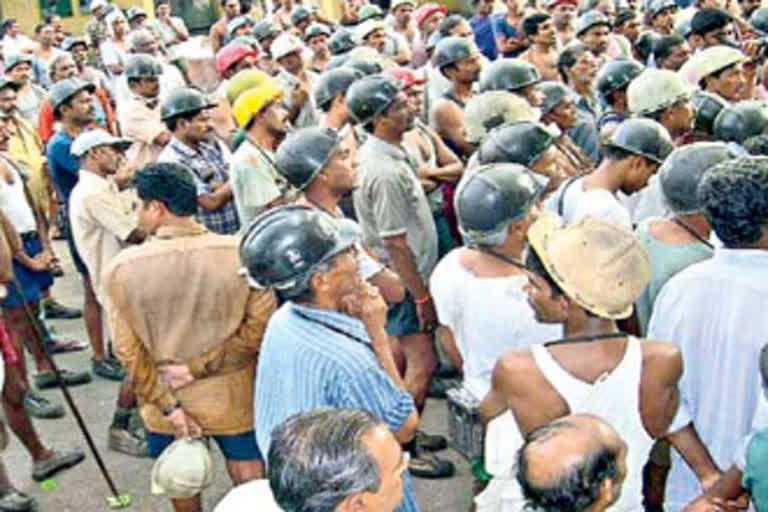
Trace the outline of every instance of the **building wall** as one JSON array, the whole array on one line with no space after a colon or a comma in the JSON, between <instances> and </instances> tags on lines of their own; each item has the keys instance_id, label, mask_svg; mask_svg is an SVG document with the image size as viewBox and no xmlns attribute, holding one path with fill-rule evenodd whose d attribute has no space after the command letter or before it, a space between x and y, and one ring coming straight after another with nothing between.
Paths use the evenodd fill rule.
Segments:
<instances>
[{"instance_id":1,"label":"building wall","mask_svg":"<svg viewBox=\"0 0 768 512\"><path fill-rule=\"evenodd\" d=\"M34 33L34 27L43 21L43 15L40 6L40 0L0 0L0 7L3 19L12 18L17 19L23 32L31 37ZM62 17L63 23L67 31L79 34L83 33L85 25L90 17L89 13L81 13L80 0L70 0L73 13L72 17ZM113 3L123 8L138 6L144 8L150 16L153 16L153 0L112 0Z\"/></svg>"}]
</instances>

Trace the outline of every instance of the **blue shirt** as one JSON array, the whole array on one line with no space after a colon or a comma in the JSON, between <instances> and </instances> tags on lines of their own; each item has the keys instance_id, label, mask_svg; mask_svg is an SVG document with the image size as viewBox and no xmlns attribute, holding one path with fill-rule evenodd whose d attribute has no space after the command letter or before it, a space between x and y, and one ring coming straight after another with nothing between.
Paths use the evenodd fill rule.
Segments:
<instances>
[{"instance_id":1,"label":"blue shirt","mask_svg":"<svg viewBox=\"0 0 768 512\"><path fill-rule=\"evenodd\" d=\"M369 411L383 421L394 431L399 430L415 409L413 399L406 391L399 389L378 363L364 325L360 320L338 312L306 307L287 301L270 319L264 337L258 362L255 397L255 424L257 441L262 454L268 454L271 431L291 415L321 407L355 408ZM409 476L405 476L403 502L397 511L404 512L418 511Z\"/></svg>"},{"instance_id":2,"label":"blue shirt","mask_svg":"<svg viewBox=\"0 0 768 512\"><path fill-rule=\"evenodd\" d=\"M494 33L494 37L503 36L506 38L519 38L519 33L516 27L509 24L506 18L506 13L500 13L492 16L492 24ZM526 51L526 47L522 47L514 52L505 52L502 56L506 58L512 58L517 56Z\"/></svg>"},{"instance_id":3,"label":"blue shirt","mask_svg":"<svg viewBox=\"0 0 768 512\"><path fill-rule=\"evenodd\" d=\"M474 31L476 44L484 56L490 60L495 60L498 55L498 51L491 19L489 16L484 16L474 15L469 21L470 25Z\"/></svg>"},{"instance_id":4,"label":"blue shirt","mask_svg":"<svg viewBox=\"0 0 768 512\"><path fill-rule=\"evenodd\" d=\"M78 181L80 165L80 160L72 154L70 150L74 139L68 134L59 129L48 142L46 156L47 154L48 165L52 178L62 200L68 205L69 198L72 191Z\"/></svg>"},{"instance_id":5,"label":"blue shirt","mask_svg":"<svg viewBox=\"0 0 768 512\"><path fill-rule=\"evenodd\" d=\"M226 154L218 143L199 143L196 149L185 144L174 136L158 158L158 162L171 162L184 165L190 172L196 184L198 196L214 193L213 182L229 182L229 161L230 155ZM238 232L240 224L234 200L232 199L214 211L205 210L202 206L198 206L197 218L211 231L220 234L234 234Z\"/></svg>"}]
</instances>

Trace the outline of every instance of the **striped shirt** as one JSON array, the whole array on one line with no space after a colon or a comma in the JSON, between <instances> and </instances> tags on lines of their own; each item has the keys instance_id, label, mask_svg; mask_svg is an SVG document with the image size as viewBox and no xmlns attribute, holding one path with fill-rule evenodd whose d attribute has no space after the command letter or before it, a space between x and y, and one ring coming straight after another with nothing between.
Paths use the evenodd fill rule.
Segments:
<instances>
[{"instance_id":1,"label":"striped shirt","mask_svg":"<svg viewBox=\"0 0 768 512\"><path fill-rule=\"evenodd\" d=\"M399 389L379 364L364 325L360 320L338 312L305 307L288 301L272 315L267 327L258 362L255 398L256 410L255 415L256 437L261 452L266 456L269 449L271 431L291 415L321 407L355 408L366 410L377 416L394 431L398 431L415 409L412 397L405 391ZM418 511L409 476L405 476L404 499L398 511L403 512Z\"/></svg>"}]
</instances>

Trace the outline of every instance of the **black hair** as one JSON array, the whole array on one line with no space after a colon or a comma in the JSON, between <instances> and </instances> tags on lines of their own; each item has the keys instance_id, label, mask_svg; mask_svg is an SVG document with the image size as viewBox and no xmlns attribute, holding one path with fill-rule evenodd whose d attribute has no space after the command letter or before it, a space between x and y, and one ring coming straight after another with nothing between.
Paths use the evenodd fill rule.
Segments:
<instances>
[{"instance_id":1,"label":"black hair","mask_svg":"<svg viewBox=\"0 0 768 512\"><path fill-rule=\"evenodd\" d=\"M562 475L547 485L531 483L528 479L529 471L528 448L531 444L544 441L557 432L573 426L567 421L556 421L533 431L527 436L524 444L518 452L516 477L527 501L534 509L542 512L581 511L588 510L600 497L602 483L607 479L616 479L619 474L616 453L604 447L593 453L587 454L581 462L565 468Z\"/></svg>"},{"instance_id":2,"label":"black hair","mask_svg":"<svg viewBox=\"0 0 768 512\"><path fill-rule=\"evenodd\" d=\"M145 202L155 200L163 203L175 215L185 217L193 215L197 212L197 189L190 170L182 164L167 162L149 164L137 172L134 179L138 197Z\"/></svg>"},{"instance_id":3,"label":"black hair","mask_svg":"<svg viewBox=\"0 0 768 512\"><path fill-rule=\"evenodd\" d=\"M572 42L560 53L557 64L558 70L565 84L569 83L566 71L575 65L581 55L589 51L587 46L580 42Z\"/></svg>"},{"instance_id":4,"label":"black hair","mask_svg":"<svg viewBox=\"0 0 768 512\"><path fill-rule=\"evenodd\" d=\"M717 30L733 22L733 18L731 14L723 10L715 8L704 8L698 10L691 19L691 34L703 36L710 32Z\"/></svg>"},{"instance_id":5,"label":"black hair","mask_svg":"<svg viewBox=\"0 0 768 512\"><path fill-rule=\"evenodd\" d=\"M551 15L544 13L535 13L525 17L522 21L522 30L524 35L528 37L532 36L537 34L539 25L545 22L546 20L551 19Z\"/></svg>"},{"instance_id":6,"label":"black hair","mask_svg":"<svg viewBox=\"0 0 768 512\"><path fill-rule=\"evenodd\" d=\"M552 291L552 297L565 295L561 288L554 280L546 268L541 259L533 248L528 249L525 261L525 268L544 279L549 285Z\"/></svg>"},{"instance_id":7,"label":"black hair","mask_svg":"<svg viewBox=\"0 0 768 512\"><path fill-rule=\"evenodd\" d=\"M671 35L663 36L654 43L653 46L652 52L657 62L664 59L668 58L674 48L686 42L682 36L675 34Z\"/></svg>"},{"instance_id":8,"label":"black hair","mask_svg":"<svg viewBox=\"0 0 768 512\"><path fill-rule=\"evenodd\" d=\"M48 26L48 23L41 23L37 25L36 25L34 29L34 33L37 35L39 35L43 29L47 26Z\"/></svg>"},{"instance_id":9,"label":"black hair","mask_svg":"<svg viewBox=\"0 0 768 512\"><path fill-rule=\"evenodd\" d=\"M155 8L156 8L162 5L170 5L170 0L155 0Z\"/></svg>"},{"instance_id":10,"label":"black hair","mask_svg":"<svg viewBox=\"0 0 768 512\"><path fill-rule=\"evenodd\" d=\"M730 64L711 73L706 76L701 78L698 84L701 90L706 91L707 84L706 83L706 79L710 77L718 78L725 72L736 66L740 62L735 62Z\"/></svg>"},{"instance_id":11,"label":"black hair","mask_svg":"<svg viewBox=\"0 0 768 512\"><path fill-rule=\"evenodd\" d=\"M57 14L49 14L44 17L44 24L49 25L47 24L51 24L54 19L58 17L59 18L61 18L61 16Z\"/></svg>"},{"instance_id":12,"label":"black hair","mask_svg":"<svg viewBox=\"0 0 768 512\"><path fill-rule=\"evenodd\" d=\"M708 169L705 173L697 189L698 200L702 205L708 219L719 239L729 248L749 247L761 239L768 220L768 157L760 156L756 157L746 156L723 162Z\"/></svg>"},{"instance_id":13,"label":"black hair","mask_svg":"<svg viewBox=\"0 0 768 512\"><path fill-rule=\"evenodd\" d=\"M614 161L620 161L637 155L625 149L609 144L607 144L602 147L602 154L603 158Z\"/></svg>"}]
</instances>

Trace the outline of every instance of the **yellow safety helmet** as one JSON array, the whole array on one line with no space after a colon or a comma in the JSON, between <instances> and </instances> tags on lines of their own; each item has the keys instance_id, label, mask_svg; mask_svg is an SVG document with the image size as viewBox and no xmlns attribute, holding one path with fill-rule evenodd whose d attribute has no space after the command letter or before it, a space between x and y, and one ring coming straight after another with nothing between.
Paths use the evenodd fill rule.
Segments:
<instances>
[{"instance_id":1,"label":"yellow safety helmet","mask_svg":"<svg viewBox=\"0 0 768 512\"><path fill-rule=\"evenodd\" d=\"M240 71L231 78L226 89L226 95L230 105L234 104L240 95L248 90L261 86L262 84L271 79L270 75L262 71L254 69L245 69Z\"/></svg>"},{"instance_id":2,"label":"yellow safety helmet","mask_svg":"<svg viewBox=\"0 0 768 512\"><path fill-rule=\"evenodd\" d=\"M248 90L240 95L233 105L233 113L238 126L245 129L256 115L267 105L271 102L284 96L285 92L272 78L264 82L259 86Z\"/></svg>"}]
</instances>

